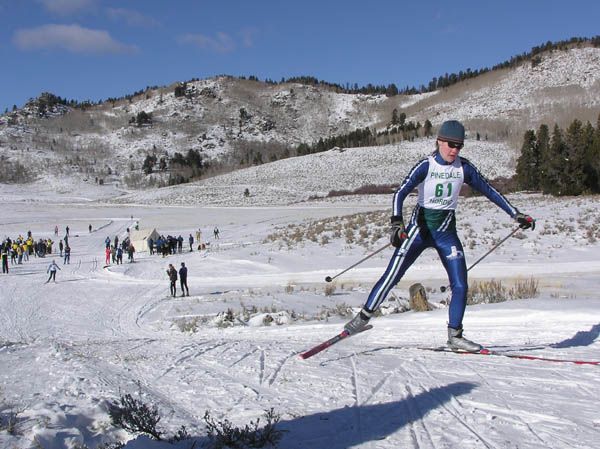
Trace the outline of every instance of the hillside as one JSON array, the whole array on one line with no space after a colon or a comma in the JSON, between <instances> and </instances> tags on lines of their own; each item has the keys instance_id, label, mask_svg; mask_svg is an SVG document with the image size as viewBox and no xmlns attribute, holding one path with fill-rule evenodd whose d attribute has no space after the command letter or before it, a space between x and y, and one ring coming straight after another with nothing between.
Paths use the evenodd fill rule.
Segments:
<instances>
[{"instance_id":1,"label":"hillside","mask_svg":"<svg viewBox=\"0 0 600 449\"><path fill-rule=\"evenodd\" d=\"M542 123L566 123L576 118L595 121L600 100L599 48L583 47L542 53L535 63L526 62L515 68L490 72L433 93L392 97L337 93L326 88L294 84L270 84L227 77L219 77L188 82L183 90L180 83L151 90L130 99L115 100L83 109L73 109L63 106L44 110L45 117L39 117L40 110L34 100L20 110L0 116L0 154L5 170L21 164L32 177L68 180L74 195L84 182L93 187L102 181L104 192L95 196L105 197L106 185L128 190L165 182L169 175L169 170L147 176L142 173L142 163L149 154L167 160L177 152L198 151L204 161L215 166L226 162L235 165L243 158L262 152L270 145L279 156L301 143L312 143L320 138L344 134L367 126L382 130L389 122L394 108L407 114L406 120L423 123L428 118L435 127L448 117L464 121L475 160L486 159L476 155L480 149L490 150L484 144L471 145L477 133L498 148L510 148L510 156L493 163L503 165L493 169L506 175L514 171L514 158L524 130ZM386 163L394 179L378 173L373 182L396 182L418 156L430 150L433 145L425 140L370 149L369 155L348 167L354 179L340 178L311 188L311 194L322 194L332 189L349 189L371 182L373 175L362 170L372 163ZM183 189L196 191L242 183L234 173L215 179L208 179ZM142 112L151 116L151 123L138 125L131 123ZM270 167L246 169L259 175L280 167L276 164ZM285 194L289 201L299 201L311 195ZM270 180L270 187L288 189L284 181ZM249 189L264 196L260 188L250 181ZM399 168L394 162L398 151L404 155ZM132 201L143 201L143 194L130 196ZM170 204L171 190L161 195ZM293 175L303 172L299 166Z\"/></svg>"}]
</instances>

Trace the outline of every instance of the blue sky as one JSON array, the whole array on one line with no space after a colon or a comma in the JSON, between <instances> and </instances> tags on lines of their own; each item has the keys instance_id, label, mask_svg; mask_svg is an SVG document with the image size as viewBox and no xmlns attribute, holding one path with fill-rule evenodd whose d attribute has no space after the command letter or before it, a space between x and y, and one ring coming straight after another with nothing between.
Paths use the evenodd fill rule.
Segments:
<instances>
[{"instance_id":1,"label":"blue sky","mask_svg":"<svg viewBox=\"0 0 600 449\"><path fill-rule=\"evenodd\" d=\"M18 106L45 91L70 99L95 101L126 95L150 86L168 85L173 82L224 74L276 79L305 75L340 84L419 86L442 74L493 66L544 42L568 39L574 36L591 37L600 34L600 2L595 0L495 1L476 0L432 1L371 0L317 1L256 0L252 1L211 0L0 0L0 112Z\"/></svg>"}]
</instances>

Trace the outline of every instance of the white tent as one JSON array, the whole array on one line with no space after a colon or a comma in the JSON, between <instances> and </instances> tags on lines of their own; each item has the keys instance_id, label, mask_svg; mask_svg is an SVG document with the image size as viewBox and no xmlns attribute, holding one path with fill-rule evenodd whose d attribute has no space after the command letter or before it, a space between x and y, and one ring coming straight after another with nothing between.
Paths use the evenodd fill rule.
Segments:
<instances>
[{"instance_id":1,"label":"white tent","mask_svg":"<svg viewBox=\"0 0 600 449\"><path fill-rule=\"evenodd\" d=\"M147 241L150 237L154 242L161 236L154 228L152 229L131 230L129 235L130 241L133 245L136 252L148 251L148 246Z\"/></svg>"}]
</instances>

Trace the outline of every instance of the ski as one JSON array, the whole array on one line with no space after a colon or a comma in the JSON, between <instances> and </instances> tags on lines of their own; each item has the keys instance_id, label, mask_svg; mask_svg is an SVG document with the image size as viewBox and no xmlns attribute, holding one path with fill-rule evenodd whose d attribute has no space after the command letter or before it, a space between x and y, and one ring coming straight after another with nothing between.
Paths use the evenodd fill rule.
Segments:
<instances>
[{"instance_id":1,"label":"ski","mask_svg":"<svg viewBox=\"0 0 600 449\"><path fill-rule=\"evenodd\" d=\"M551 362L558 363L571 363L579 365L593 365L598 366L600 365L600 361L579 360L550 358L539 356L495 351L485 348L477 352L456 351L446 347L420 347L417 349L438 352L444 352L457 354L470 355L498 356L516 359Z\"/></svg>"},{"instance_id":2,"label":"ski","mask_svg":"<svg viewBox=\"0 0 600 449\"><path fill-rule=\"evenodd\" d=\"M329 339L300 354L300 358L306 359L326 349L351 335L345 330ZM366 325L361 332L371 329L374 326L370 325Z\"/></svg>"}]
</instances>

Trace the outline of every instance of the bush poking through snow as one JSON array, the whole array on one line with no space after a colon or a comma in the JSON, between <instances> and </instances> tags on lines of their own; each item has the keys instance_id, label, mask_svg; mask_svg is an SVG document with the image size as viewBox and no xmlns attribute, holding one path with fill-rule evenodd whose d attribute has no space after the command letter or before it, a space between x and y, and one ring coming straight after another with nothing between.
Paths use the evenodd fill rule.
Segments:
<instances>
[{"instance_id":1,"label":"bush poking through snow","mask_svg":"<svg viewBox=\"0 0 600 449\"><path fill-rule=\"evenodd\" d=\"M533 298L539 296L539 292L538 287L539 284L537 280L532 278L525 280L518 280L512 288L508 292L510 299L520 299Z\"/></svg>"},{"instance_id":2,"label":"bush poking through snow","mask_svg":"<svg viewBox=\"0 0 600 449\"><path fill-rule=\"evenodd\" d=\"M478 304L497 303L506 301L508 299L505 286L504 288L501 281L492 280L489 281L475 282L469 288L467 296L467 304Z\"/></svg>"},{"instance_id":3,"label":"bush poking through snow","mask_svg":"<svg viewBox=\"0 0 600 449\"><path fill-rule=\"evenodd\" d=\"M479 282L474 282L469 288L467 298L467 304L482 304L503 302L509 300L532 298L539 296L538 283L535 279L531 278L527 280L517 280L512 288L508 289L499 281L494 280Z\"/></svg>"},{"instance_id":4,"label":"bush poking through snow","mask_svg":"<svg viewBox=\"0 0 600 449\"><path fill-rule=\"evenodd\" d=\"M324 288L324 292L325 296L331 296L335 293L336 289L336 285L333 283L327 283Z\"/></svg>"},{"instance_id":5,"label":"bush poking through snow","mask_svg":"<svg viewBox=\"0 0 600 449\"><path fill-rule=\"evenodd\" d=\"M125 430L135 434L145 434L149 435L156 440L161 440L162 433L156 427L161 418L158 413L156 406L149 406L142 402L134 398L130 394L126 394L121 397L119 401L109 403L109 415L114 426Z\"/></svg>"},{"instance_id":6,"label":"bush poking through snow","mask_svg":"<svg viewBox=\"0 0 600 449\"><path fill-rule=\"evenodd\" d=\"M208 449L237 448L261 448L268 445L276 447L283 435L284 431L276 429L276 426L280 420L280 416L274 413L273 407L265 413L266 424L261 429L260 424L260 418L247 424L243 427L235 427L229 420L218 421L211 417L209 411L206 411L203 419L207 425L208 435L211 443Z\"/></svg>"}]
</instances>

